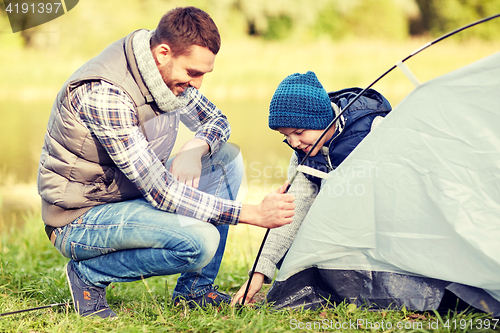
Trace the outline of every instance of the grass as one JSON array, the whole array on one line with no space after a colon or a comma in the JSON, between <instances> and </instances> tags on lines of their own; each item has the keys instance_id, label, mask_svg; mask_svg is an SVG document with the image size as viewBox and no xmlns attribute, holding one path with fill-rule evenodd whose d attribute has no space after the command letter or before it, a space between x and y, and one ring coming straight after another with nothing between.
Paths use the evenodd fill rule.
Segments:
<instances>
[{"instance_id":1,"label":"grass","mask_svg":"<svg viewBox=\"0 0 500 333\"><path fill-rule=\"evenodd\" d=\"M259 309L246 307L240 310L229 307L190 310L184 306L173 307L169 297L177 276L157 277L131 283L115 283L108 288L108 301L112 309L118 313L119 319L114 321L78 317L70 307L58 307L0 317L0 332L207 332L245 332L334 331L338 328L345 332L393 332L398 331L421 332L477 332L485 330L470 329L472 323L473 327L490 319L486 314L450 312L442 315L433 312L417 313L405 310L373 312L343 303L334 308L322 308L315 311L307 310L286 310L277 312L266 306ZM3 231L0 240L0 313L41 306L71 300L63 269L67 260L57 253L45 236L41 219L38 213L24 214L23 228L11 226ZM236 226L231 231L220 273L216 281L224 291L235 293L246 278L246 274L262 236L245 226ZM495 330L500 332L500 323Z\"/></svg>"}]
</instances>

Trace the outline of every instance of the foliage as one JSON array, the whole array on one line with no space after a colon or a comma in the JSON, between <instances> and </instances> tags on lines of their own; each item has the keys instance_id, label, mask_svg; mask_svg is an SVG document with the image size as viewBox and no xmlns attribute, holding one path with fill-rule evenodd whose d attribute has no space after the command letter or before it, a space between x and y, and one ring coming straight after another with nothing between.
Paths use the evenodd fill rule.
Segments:
<instances>
[{"instance_id":1,"label":"foliage","mask_svg":"<svg viewBox=\"0 0 500 333\"><path fill-rule=\"evenodd\" d=\"M409 12L403 5L396 5L395 0L366 0L349 2L349 6L344 2L336 1L328 2L320 9L314 22L313 29L316 35L327 34L335 40L339 40L346 37L377 38L381 39L402 40L408 36L408 21L406 16Z\"/></svg>"},{"instance_id":2,"label":"foliage","mask_svg":"<svg viewBox=\"0 0 500 333\"><path fill-rule=\"evenodd\" d=\"M76 8L50 24L50 29L75 36L75 44L99 43L94 37L98 34L102 37L111 36L118 36L117 31L145 28L153 29L163 14L172 7L192 5L199 7L210 13L219 26L223 37L232 37L239 38L245 35L253 36L267 40L314 38L326 36L335 40L356 37L401 40L410 36L428 34L435 36L443 34L484 17L500 13L500 0L485 1L481 0L320 0L313 1L303 0L123 0L119 2L115 0L102 1L89 0L80 2ZM464 33L461 38L478 38L490 40L497 38L500 30L500 18ZM18 34L26 46L39 46L46 24ZM4 7L0 5L0 32L6 32L10 30ZM81 27L86 29L62 29L69 21L74 26Z\"/></svg>"},{"instance_id":3,"label":"foliage","mask_svg":"<svg viewBox=\"0 0 500 333\"><path fill-rule=\"evenodd\" d=\"M425 32L429 32L435 36L443 34L480 19L500 13L500 0L494 0L490 1L474 0L416 0L420 10L421 29ZM500 19L496 19L485 24L480 25L472 30L466 31L461 35L461 38L469 38L474 37L489 40L498 39L500 28Z\"/></svg>"}]
</instances>

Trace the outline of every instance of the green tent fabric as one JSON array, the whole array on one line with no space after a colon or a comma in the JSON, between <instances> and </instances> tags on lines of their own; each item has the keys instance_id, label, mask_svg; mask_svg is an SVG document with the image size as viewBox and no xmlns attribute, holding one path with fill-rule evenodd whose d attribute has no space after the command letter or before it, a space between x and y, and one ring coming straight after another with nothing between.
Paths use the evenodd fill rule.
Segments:
<instances>
[{"instance_id":1,"label":"green tent fabric","mask_svg":"<svg viewBox=\"0 0 500 333\"><path fill-rule=\"evenodd\" d=\"M500 313L500 52L420 85L399 104L357 147L323 184L320 192L303 223L282 265L277 279L268 296L268 301L285 304L292 299L296 304L300 303L300 294L286 293L280 286L292 283L293 277L310 268L327 271L383 272L405 276L412 276L445 281L477 292L475 296L468 295L469 303L481 303L483 297L494 310L483 305L483 311ZM436 308L423 305L421 310Z\"/></svg>"}]
</instances>

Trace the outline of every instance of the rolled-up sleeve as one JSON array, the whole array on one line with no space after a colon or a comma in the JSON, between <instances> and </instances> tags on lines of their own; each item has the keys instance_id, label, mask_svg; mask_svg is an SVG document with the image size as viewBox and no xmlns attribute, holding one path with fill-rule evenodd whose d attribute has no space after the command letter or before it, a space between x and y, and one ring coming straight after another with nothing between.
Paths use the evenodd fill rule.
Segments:
<instances>
[{"instance_id":1,"label":"rolled-up sleeve","mask_svg":"<svg viewBox=\"0 0 500 333\"><path fill-rule=\"evenodd\" d=\"M194 137L203 140L209 145L211 155L220 149L220 146L228 140L231 133L230 125L225 115L218 108L196 89L191 87L186 90L186 94L190 101L186 107L181 110L181 120L191 131L196 132Z\"/></svg>"}]
</instances>

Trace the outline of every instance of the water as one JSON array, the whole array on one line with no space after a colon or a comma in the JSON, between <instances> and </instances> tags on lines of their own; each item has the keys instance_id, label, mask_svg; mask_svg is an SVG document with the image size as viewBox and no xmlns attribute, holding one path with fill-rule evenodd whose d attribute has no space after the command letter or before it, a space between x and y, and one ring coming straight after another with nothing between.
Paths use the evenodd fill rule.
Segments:
<instances>
[{"instance_id":1,"label":"water","mask_svg":"<svg viewBox=\"0 0 500 333\"><path fill-rule=\"evenodd\" d=\"M39 158L52 102L48 97L43 99L23 100L5 99L0 101L0 114L3 120L0 125L0 194L0 219L17 224L21 221L23 212L39 209L40 200L36 188L36 180ZM247 100L243 101L226 101L216 102L217 106L222 109L230 121L232 128L231 142L239 146L242 152L247 172L247 183L242 188L240 199L250 203L259 202L265 194L269 192L286 179L286 169L291 151L282 141L283 137L267 127L268 102L263 100ZM180 134L176 144L176 150L193 135L185 128Z\"/></svg>"},{"instance_id":2,"label":"water","mask_svg":"<svg viewBox=\"0 0 500 333\"><path fill-rule=\"evenodd\" d=\"M36 178L38 159L43 142L43 138L48 117L48 111L52 103L45 101L33 101L27 102L7 100L0 100L0 113L2 120L0 128L0 168L3 178L10 177L17 182L33 182Z\"/></svg>"},{"instance_id":3,"label":"water","mask_svg":"<svg viewBox=\"0 0 500 333\"><path fill-rule=\"evenodd\" d=\"M46 101L0 101L0 114L3 120L0 125L0 167L3 178L10 177L21 183L36 181L38 162L52 102ZM269 175L269 167L288 161L290 151L282 141L283 137L279 134L269 129L267 125L267 101L255 100L251 101L247 100L240 102L231 101L218 103L218 107L222 109L231 123L232 131L230 141L238 145L241 149L247 164L254 164L254 168L266 168ZM190 134L186 131L179 138L177 144L189 138Z\"/></svg>"}]
</instances>

